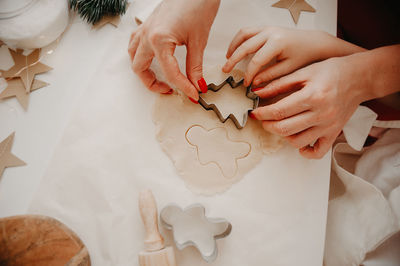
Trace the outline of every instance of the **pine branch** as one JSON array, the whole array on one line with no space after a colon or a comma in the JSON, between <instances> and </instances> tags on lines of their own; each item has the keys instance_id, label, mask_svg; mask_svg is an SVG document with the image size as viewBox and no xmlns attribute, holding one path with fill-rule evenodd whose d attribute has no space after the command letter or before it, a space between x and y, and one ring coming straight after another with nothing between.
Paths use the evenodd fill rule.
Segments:
<instances>
[{"instance_id":1,"label":"pine branch","mask_svg":"<svg viewBox=\"0 0 400 266\"><path fill-rule=\"evenodd\" d=\"M107 15L111 16L120 15L124 14L126 12L127 4L127 0L69 0L70 8L71 9L78 12L83 19L90 23L94 24L100 20L103 16Z\"/></svg>"}]
</instances>

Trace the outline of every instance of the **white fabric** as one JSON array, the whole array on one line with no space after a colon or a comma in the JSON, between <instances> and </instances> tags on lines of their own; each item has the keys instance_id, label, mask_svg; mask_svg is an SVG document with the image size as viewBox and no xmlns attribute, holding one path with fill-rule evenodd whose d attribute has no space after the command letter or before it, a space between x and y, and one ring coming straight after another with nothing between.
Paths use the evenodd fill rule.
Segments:
<instances>
[{"instance_id":1,"label":"white fabric","mask_svg":"<svg viewBox=\"0 0 400 266\"><path fill-rule=\"evenodd\" d=\"M331 192L333 198L329 203L324 262L326 266L343 265L361 265L367 253L372 251L388 238L400 230L400 129L388 129L381 138L369 148L361 149L372 127L376 126L394 128L399 128L400 121L376 121L377 115L369 108L360 106L343 129L344 134L348 144L340 143L335 146L332 159ZM389 263L400 263L395 256Z\"/></svg>"},{"instance_id":2,"label":"white fabric","mask_svg":"<svg viewBox=\"0 0 400 266\"><path fill-rule=\"evenodd\" d=\"M400 129L391 129L369 149L364 154L359 160L356 165L355 173L360 176L365 176L366 179L380 189L388 200L396 216L398 221L400 221L400 135ZM396 266L400 265L400 231L397 234L387 241L384 242L378 249L367 255L366 259L363 263L364 266ZM399 120L396 125L400 125Z\"/></svg>"},{"instance_id":3,"label":"white fabric","mask_svg":"<svg viewBox=\"0 0 400 266\"><path fill-rule=\"evenodd\" d=\"M391 129L385 133L383 137L381 138L368 149L363 154L356 164L355 169L355 175L360 176L361 177L375 186L381 191L386 198L388 198L391 192L400 185L400 129Z\"/></svg>"},{"instance_id":4,"label":"white fabric","mask_svg":"<svg viewBox=\"0 0 400 266\"><path fill-rule=\"evenodd\" d=\"M367 138L369 133L375 122L377 117L377 114L367 107L363 106L359 106L346 124L343 129L343 133L349 145L356 150L360 151L362 148Z\"/></svg>"},{"instance_id":5,"label":"white fabric","mask_svg":"<svg viewBox=\"0 0 400 266\"><path fill-rule=\"evenodd\" d=\"M253 265L291 265L320 266L322 262L328 193L330 154L318 161L301 158L296 149L286 146L276 153L264 156L263 161L240 181L225 193L211 197L198 196L186 188L182 179L178 177L169 158L163 153L155 138L155 128L151 120L151 108L156 95L145 89L137 77L132 74L126 49L134 24L130 17L124 17L120 26L116 30L120 33L107 51L89 86L83 94L68 125L30 208L30 212L49 215L61 220L76 232L87 246L94 265L137 265L137 253L143 249L144 229L140 220L137 204L138 191L144 188L152 188L160 208L173 201L183 207L196 202L204 204L210 217L224 217L232 223L232 233L226 238L217 241L219 256L213 264L207 264L194 249L189 248L176 252L178 265L216 265L220 266ZM234 0L223 1L212 29L205 56L205 65L224 64L226 48L238 29L245 26L271 24L286 26L294 26L289 11L269 7L274 2L261 0L248 2ZM300 18L299 27L308 28L317 28L315 20L324 20L328 13L303 13ZM170 232L163 232L168 244L172 244ZM184 48L176 51L178 59L182 61ZM319 1L308 1L318 9Z\"/></svg>"},{"instance_id":6,"label":"white fabric","mask_svg":"<svg viewBox=\"0 0 400 266\"><path fill-rule=\"evenodd\" d=\"M331 179L340 179L341 183L336 182L336 187L331 187L331 190L337 190L342 185L344 190L343 194L337 196L329 201L325 252L324 261L326 266L345 265L358 265L364 260L365 256L368 252L373 250L383 241L399 230L399 221L395 214L392 206L383 195L376 187L357 176L353 174L354 165L361 153L354 150L348 145L344 143L339 143L334 147L332 163L333 171Z\"/></svg>"},{"instance_id":7,"label":"white fabric","mask_svg":"<svg viewBox=\"0 0 400 266\"><path fill-rule=\"evenodd\" d=\"M376 127L387 128L400 128L400 121L396 120L390 121L380 121L378 120L374 122L374 126Z\"/></svg>"},{"instance_id":8,"label":"white fabric","mask_svg":"<svg viewBox=\"0 0 400 266\"><path fill-rule=\"evenodd\" d=\"M367 255L366 259L362 264L362 266L400 266L400 233L398 233L387 240L375 250Z\"/></svg>"}]
</instances>

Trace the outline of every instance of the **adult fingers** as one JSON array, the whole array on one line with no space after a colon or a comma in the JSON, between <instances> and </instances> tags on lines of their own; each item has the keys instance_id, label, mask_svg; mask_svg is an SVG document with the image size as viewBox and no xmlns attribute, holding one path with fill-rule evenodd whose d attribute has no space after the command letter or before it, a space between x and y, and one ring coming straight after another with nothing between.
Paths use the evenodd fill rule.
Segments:
<instances>
[{"instance_id":1,"label":"adult fingers","mask_svg":"<svg viewBox=\"0 0 400 266\"><path fill-rule=\"evenodd\" d=\"M317 126L313 126L308 129L298 133L286 137L285 139L294 147L299 149L305 147L314 143L323 133L322 129L321 128Z\"/></svg>"},{"instance_id":2,"label":"adult fingers","mask_svg":"<svg viewBox=\"0 0 400 266\"><path fill-rule=\"evenodd\" d=\"M310 105L305 101L306 99L305 93L301 91L297 91L287 96L275 103L268 105L260 107L251 112L252 116L259 120L268 120L279 121L297 114L299 114L310 109Z\"/></svg>"},{"instance_id":3,"label":"adult fingers","mask_svg":"<svg viewBox=\"0 0 400 266\"><path fill-rule=\"evenodd\" d=\"M167 93L171 91L171 89L166 83L158 81L154 73L150 68L151 63L154 56L151 50L147 49L143 42L139 44L136 52L136 56L133 59L132 65L132 69L138 76L146 87L152 91L162 93Z\"/></svg>"},{"instance_id":4,"label":"adult fingers","mask_svg":"<svg viewBox=\"0 0 400 266\"><path fill-rule=\"evenodd\" d=\"M278 135L286 137L303 131L315 125L315 121L313 112L308 111L279 121L262 121L262 125L265 130ZM301 146L302 147L305 145Z\"/></svg>"},{"instance_id":5,"label":"adult fingers","mask_svg":"<svg viewBox=\"0 0 400 266\"><path fill-rule=\"evenodd\" d=\"M140 39L139 34L135 34L135 33L136 32L132 33L130 41L128 47L128 53L130 57L131 61L132 62L134 58L138 47L140 42Z\"/></svg>"},{"instance_id":6,"label":"adult fingers","mask_svg":"<svg viewBox=\"0 0 400 266\"><path fill-rule=\"evenodd\" d=\"M172 83L189 97L198 102L198 94L197 90L194 86L181 72L179 68L179 64L174 56L175 44L173 43L168 43L164 45L162 49L156 50L156 57L159 62L162 69L168 81Z\"/></svg>"},{"instance_id":7,"label":"adult fingers","mask_svg":"<svg viewBox=\"0 0 400 266\"><path fill-rule=\"evenodd\" d=\"M130 36L130 39L128 44L128 48L129 48L132 41L136 34L136 31L133 31Z\"/></svg>"},{"instance_id":8,"label":"adult fingers","mask_svg":"<svg viewBox=\"0 0 400 266\"><path fill-rule=\"evenodd\" d=\"M290 60L283 60L269 67L255 75L254 79L252 84L256 86L262 83L266 83L281 77L288 74L292 71L291 69L291 65Z\"/></svg>"},{"instance_id":9,"label":"adult fingers","mask_svg":"<svg viewBox=\"0 0 400 266\"><path fill-rule=\"evenodd\" d=\"M203 93L207 92L207 86L200 81L203 77L203 59L204 47L206 47L202 45L197 42L190 42L187 46L186 69L187 76L192 83L197 89L198 90L203 92ZM202 85L200 88L200 84L202 84Z\"/></svg>"},{"instance_id":10,"label":"adult fingers","mask_svg":"<svg viewBox=\"0 0 400 266\"><path fill-rule=\"evenodd\" d=\"M245 41L262 31L262 27L250 27L248 28L242 28L235 36L231 42L227 51L226 58L230 58L235 50Z\"/></svg>"},{"instance_id":11,"label":"adult fingers","mask_svg":"<svg viewBox=\"0 0 400 266\"><path fill-rule=\"evenodd\" d=\"M329 150L332 146L338 134L335 135L325 136L319 138L313 146L307 145L309 146L304 147L299 150L300 154L305 157L311 159L319 159L323 157Z\"/></svg>"},{"instance_id":12,"label":"adult fingers","mask_svg":"<svg viewBox=\"0 0 400 266\"><path fill-rule=\"evenodd\" d=\"M263 88L256 91L255 92L259 97L264 98L272 97L292 90L295 89L299 89L304 86L304 84L307 79L307 75L305 75L303 71L299 70L291 74L284 76L269 83L268 85Z\"/></svg>"},{"instance_id":13,"label":"adult fingers","mask_svg":"<svg viewBox=\"0 0 400 266\"><path fill-rule=\"evenodd\" d=\"M155 73L150 69L146 69L148 70L143 71L140 76L139 76L148 89L154 92L158 92L164 94L171 94L173 93L173 89L167 84L161 81L157 80Z\"/></svg>"},{"instance_id":14,"label":"adult fingers","mask_svg":"<svg viewBox=\"0 0 400 266\"><path fill-rule=\"evenodd\" d=\"M265 34L257 34L257 35L247 40L238 47L227 61L223 67L222 70L227 73L231 71L238 62L239 62L248 55L255 52L261 48L265 43L266 42L266 38Z\"/></svg>"},{"instance_id":15,"label":"adult fingers","mask_svg":"<svg viewBox=\"0 0 400 266\"><path fill-rule=\"evenodd\" d=\"M134 30L133 30L130 36L129 44L128 46L129 48L130 44L134 38L137 34L139 28L138 28Z\"/></svg>"},{"instance_id":16,"label":"adult fingers","mask_svg":"<svg viewBox=\"0 0 400 266\"><path fill-rule=\"evenodd\" d=\"M246 70L244 77L244 84L245 86L249 86L255 76L263 66L270 62L274 57L278 55L279 51L271 42L268 42L258 50L252 58L249 63Z\"/></svg>"}]
</instances>

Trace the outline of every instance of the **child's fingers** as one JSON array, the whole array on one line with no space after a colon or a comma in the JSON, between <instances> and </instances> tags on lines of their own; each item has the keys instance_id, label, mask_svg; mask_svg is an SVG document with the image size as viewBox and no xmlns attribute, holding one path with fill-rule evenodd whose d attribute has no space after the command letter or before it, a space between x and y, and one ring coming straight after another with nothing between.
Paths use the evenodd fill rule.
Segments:
<instances>
[{"instance_id":1,"label":"child's fingers","mask_svg":"<svg viewBox=\"0 0 400 266\"><path fill-rule=\"evenodd\" d=\"M247 40L238 47L233 53L222 68L224 72L229 72L233 69L235 65L248 55L257 51L258 50L265 44L266 40L266 36L262 34L257 34L257 35Z\"/></svg>"},{"instance_id":2,"label":"child's fingers","mask_svg":"<svg viewBox=\"0 0 400 266\"><path fill-rule=\"evenodd\" d=\"M262 83L267 83L271 81L281 77L288 74L292 71L291 66L290 60L283 60L267 68L256 74L256 76L255 76L252 84L256 86Z\"/></svg>"},{"instance_id":3,"label":"child's fingers","mask_svg":"<svg viewBox=\"0 0 400 266\"><path fill-rule=\"evenodd\" d=\"M260 27L250 27L248 28L242 28L235 36L231 42L228 49L226 56L226 58L230 58L235 50L245 41L262 31L262 28Z\"/></svg>"},{"instance_id":4,"label":"child's fingers","mask_svg":"<svg viewBox=\"0 0 400 266\"><path fill-rule=\"evenodd\" d=\"M249 86L252 81L254 77L260 70L263 66L267 64L276 56L280 53L279 49L274 45L270 42L268 42L258 50L250 61L247 67L244 77L244 84L245 86Z\"/></svg>"}]
</instances>

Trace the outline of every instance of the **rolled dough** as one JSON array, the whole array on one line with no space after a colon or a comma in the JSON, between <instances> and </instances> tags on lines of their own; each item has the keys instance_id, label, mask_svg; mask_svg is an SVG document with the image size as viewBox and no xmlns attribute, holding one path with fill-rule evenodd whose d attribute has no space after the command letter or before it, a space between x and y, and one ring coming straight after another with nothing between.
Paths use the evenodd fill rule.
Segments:
<instances>
[{"instance_id":1,"label":"rolled dough","mask_svg":"<svg viewBox=\"0 0 400 266\"><path fill-rule=\"evenodd\" d=\"M220 169L225 177L229 178L234 176L237 170L237 161L244 158L249 155L251 148L250 143L244 142L232 141L229 137L227 130L223 127L219 127L208 130L199 125L193 125L186 133L186 138L189 144L191 144L196 149L198 161L204 165L211 163L216 164Z\"/></svg>"},{"instance_id":2,"label":"rolled dough","mask_svg":"<svg viewBox=\"0 0 400 266\"><path fill-rule=\"evenodd\" d=\"M156 137L165 153L170 157L179 175L184 181L187 187L194 192L205 195L211 195L223 192L240 179L260 162L264 154L277 151L282 145L282 139L264 131L259 122L251 119L247 123L243 129L237 129L231 119L222 124L213 111L207 111L198 104L194 104L185 96L178 93L170 95L159 95L153 107L153 120L156 126ZM207 81L217 84L222 82L231 74L237 82L244 76L241 71L235 70L228 74L222 72L220 67L212 67L204 71L204 76ZM198 126L209 132L225 131L227 134L218 134L208 139L203 137L209 133L194 137L199 143L200 149L208 151L204 154L198 153L198 147L188 141L187 134L193 126ZM232 163L232 146L239 143L250 148L248 154L236 157L236 164ZM207 163L210 159L219 163ZM243 153L243 145L238 152ZM212 157L207 159L207 154Z\"/></svg>"},{"instance_id":3,"label":"rolled dough","mask_svg":"<svg viewBox=\"0 0 400 266\"><path fill-rule=\"evenodd\" d=\"M210 90L205 94L200 95L207 104L215 104L218 108L219 111L224 118L227 118L230 114L234 115L241 125L245 125L245 118L247 115L248 110L252 110L254 104L253 100L245 96L248 89L242 85L235 88L231 88L230 84L225 84L221 89L216 92Z\"/></svg>"}]
</instances>

